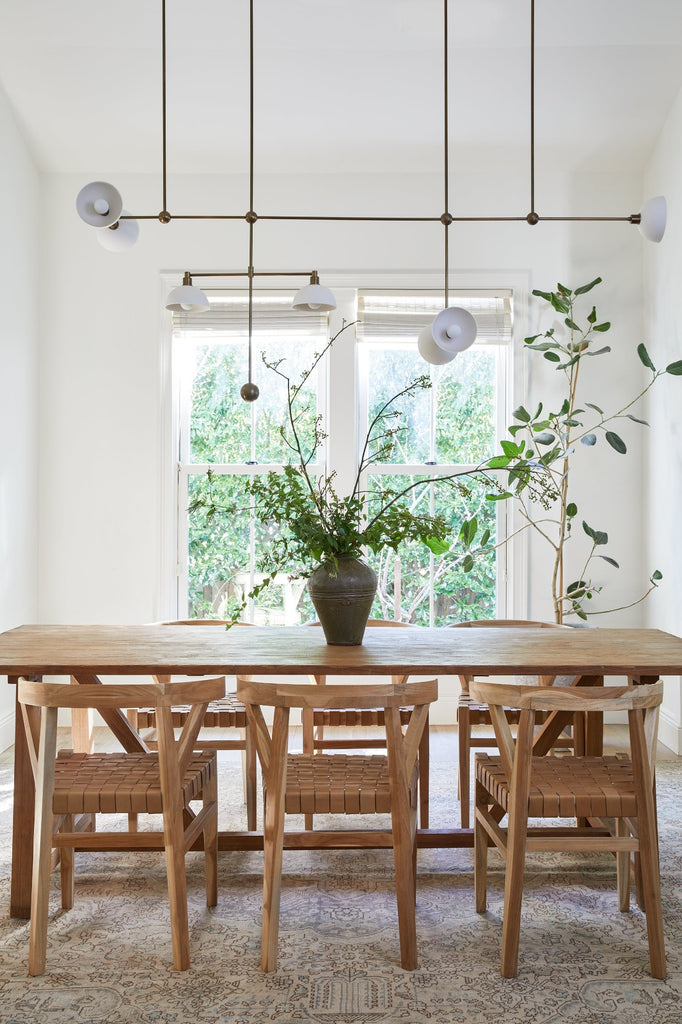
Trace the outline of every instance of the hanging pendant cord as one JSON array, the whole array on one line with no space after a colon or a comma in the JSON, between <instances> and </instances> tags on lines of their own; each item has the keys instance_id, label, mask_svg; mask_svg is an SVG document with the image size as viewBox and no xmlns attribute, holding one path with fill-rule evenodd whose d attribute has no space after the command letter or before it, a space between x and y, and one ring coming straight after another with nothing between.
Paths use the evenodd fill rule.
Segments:
<instances>
[{"instance_id":1,"label":"hanging pendant cord","mask_svg":"<svg viewBox=\"0 0 682 1024\"><path fill-rule=\"evenodd\" d=\"M254 209L254 2L250 0L250 41L249 64L249 102L250 106L249 127L250 134L249 145L249 214L247 218L249 225L248 287L248 382L252 384L252 336L253 314L253 231L255 218Z\"/></svg>"},{"instance_id":2,"label":"hanging pendant cord","mask_svg":"<svg viewBox=\"0 0 682 1024\"><path fill-rule=\"evenodd\" d=\"M444 25L443 29L444 43L444 139L444 212L441 219L444 225L445 232L444 245L444 306L449 307L449 226L451 222L449 211L449 138L448 129L449 115L448 92L448 0L444 0Z\"/></svg>"},{"instance_id":3,"label":"hanging pendant cord","mask_svg":"<svg viewBox=\"0 0 682 1024\"><path fill-rule=\"evenodd\" d=\"M160 223L168 223L172 219L167 209L167 85L166 62L166 7L165 0L162 0L162 125L162 208L158 216Z\"/></svg>"},{"instance_id":4,"label":"hanging pendant cord","mask_svg":"<svg viewBox=\"0 0 682 1024\"><path fill-rule=\"evenodd\" d=\"M535 133L535 22L535 0L531 0L531 25L530 48L530 215L535 214L535 147L534 141Z\"/></svg>"}]
</instances>

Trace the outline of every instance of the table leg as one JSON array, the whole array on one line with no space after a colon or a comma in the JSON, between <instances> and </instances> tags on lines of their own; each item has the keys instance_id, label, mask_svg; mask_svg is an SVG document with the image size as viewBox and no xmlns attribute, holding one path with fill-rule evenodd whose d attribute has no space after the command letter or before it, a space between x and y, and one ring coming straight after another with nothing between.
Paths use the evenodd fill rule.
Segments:
<instances>
[{"instance_id":1,"label":"table leg","mask_svg":"<svg viewBox=\"0 0 682 1024\"><path fill-rule=\"evenodd\" d=\"M12 860L10 906L10 916L16 918L30 919L35 799L35 785L30 760L24 721L17 697L15 704L14 804L13 809ZM8 681L16 686L19 678L10 676Z\"/></svg>"}]
</instances>

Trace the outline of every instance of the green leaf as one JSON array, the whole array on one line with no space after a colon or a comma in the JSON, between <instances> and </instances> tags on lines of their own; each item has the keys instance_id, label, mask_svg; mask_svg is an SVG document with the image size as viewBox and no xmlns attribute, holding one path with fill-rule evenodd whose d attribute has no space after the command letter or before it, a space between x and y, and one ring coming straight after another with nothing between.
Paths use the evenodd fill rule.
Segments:
<instances>
[{"instance_id":1,"label":"green leaf","mask_svg":"<svg viewBox=\"0 0 682 1024\"><path fill-rule=\"evenodd\" d=\"M568 518L573 518L577 513L578 509L576 503L572 502L567 505L566 510L566 514Z\"/></svg>"},{"instance_id":2,"label":"green leaf","mask_svg":"<svg viewBox=\"0 0 682 1024\"><path fill-rule=\"evenodd\" d=\"M562 295L566 297L570 297L572 293L571 290L564 286L559 282L557 285L558 290Z\"/></svg>"},{"instance_id":3,"label":"green leaf","mask_svg":"<svg viewBox=\"0 0 682 1024\"><path fill-rule=\"evenodd\" d=\"M584 611L576 606L574 606L574 613L582 620L587 621L588 616Z\"/></svg>"},{"instance_id":4,"label":"green leaf","mask_svg":"<svg viewBox=\"0 0 682 1024\"><path fill-rule=\"evenodd\" d=\"M604 560L613 566L619 569L619 565L617 561L610 557L605 555L596 556Z\"/></svg>"},{"instance_id":5,"label":"green leaf","mask_svg":"<svg viewBox=\"0 0 682 1024\"><path fill-rule=\"evenodd\" d=\"M513 497L512 492L507 491L500 493L487 493L485 496L486 500L491 501L498 501L505 500L509 498Z\"/></svg>"},{"instance_id":6,"label":"green leaf","mask_svg":"<svg viewBox=\"0 0 682 1024\"><path fill-rule=\"evenodd\" d=\"M601 277L597 277L589 283L576 289L574 293L576 296L580 295L585 294L594 288L597 284L601 283L602 279Z\"/></svg>"},{"instance_id":7,"label":"green leaf","mask_svg":"<svg viewBox=\"0 0 682 1024\"><path fill-rule=\"evenodd\" d=\"M487 464L488 468L493 469L501 469L507 467L512 460L505 456L495 456L488 460Z\"/></svg>"},{"instance_id":8,"label":"green leaf","mask_svg":"<svg viewBox=\"0 0 682 1024\"><path fill-rule=\"evenodd\" d=\"M513 458L517 457L522 451L524 446L522 441L520 446L511 441L505 440L501 440L500 444L506 456Z\"/></svg>"},{"instance_id":9,"label":"green leaf","mask_svg":"<svg viewBox=\"0 0 682 1024\"><path fill-rule=\"evenodd\" d=\"M650 357L644 344L640 343L637 348L637 352L640 359L643 364L654 372L656 372L656 369Z\"/></svg>"},{"instance_id":10,"label":"green leaf","mask_svg":"<svg viewBox=\"0 0 682 1024\"><path fill-rule=\"evenodd\" d=\"M440 556L446 553L450 548L450 543L435 537L429 537L425 539L425 544L435 556Z\"/></svg>"},{"instance_id":11,"label":"green leaf","mask_svg":"<svg viewBox=\"0 0 682 1024\"><path fill-rule=\"evenodd\" d=\"M669 364L666 368L665 372L674 375L682 375L682 360L678 360Z\"/></svg>"},{"instance_id":12,"label":"green leaf","mask_svg":"<svg viewBox=\"0 0 682 1024\"><path fill-rule=\"evenodd\" d=\"M579 591L584 592L587 585L586 581L580 580L573 582L567 586L567 594L571 594L574 598L577 596L576 592Z\"/></svg>"},{"instance_id":13,"label":"green leaf","mask_svg":"<svg viewBox=\"0 0 682 1024\"><path fill-rule=\"evenodd\" d=\"M552 300L552 294L548 292L544 292L535 288L532 293L535 296L540 297L544 299L549 302L553 301Z\"/></svg>"},{"instance_id":14,"label":"green leaf","mask_svg":"<svg viewBox=\"0 0 682 1024\"><path fill-rule=\"evenodd\" d=\"M483 534L478 545L482 548L486 546L489 540L491 535L490 530L486 529Z\"/></svg>"},{"instance_id":15,"label":"green leaf","mask_svg":"<svg viewBox=\"0 0 682 1024\"><path fill-rule=\"evenodd\" d=\"M649 426L648 422L642 419L640 419L631 414L626 414L627 418L637 423L644 425Z\"/></svg>"},{"instance_id":16,"label":"green leaf","mask_svg":"<svg viewBox=\"0 0 682 1024\"><path fill-rule=\"evenodd\" d=\"M595 411L601 415L605 414L604 413L604 412L600 407L595 404L591 403L586 403L587 406Z\"/></svg>"},{"instance_id":17,"label":"green leaf","mask_svg":"<svg viewBox=\"0 0 682 1024\"><path fill-rule=\"evenodd\" d=\"M578 324L568 317L564 320L566 325L570 329L582 333L581 329Z\"/></svg>"},{"instance_id":18,"label":"green leaf","mask_svg":"<svg viewBox=\"0 0 682 1024\"><path fill-rule=\"evenodd\" d=\"M524 406L519 406L513 413L514 418L521 420L526 423L531 422L531 417L527 410L526 410Z\"/></svg>"},{"instance_id":19,"label":"green leaf","mask_svg":"<svg viewBox=\"0 0 682 1024\"><path fill-rule=\"evenodd\" d=\"M552 293L550 300L553 307L558 313L567 314L570 312L570 303L563 297L556 293Z\"/></svg>"},{"instance_id":20,"label":"green leaf","mask_svg":"<svg viewBox=\"0 0 682 1024\"><path fill-rule=\"evenodd\" d=\"M608 345L594 351L590 350L584 353L585 355L592 356L598 356L607 353L611 351L611 346Z\"/></svg>"},{"instance_id":21,"label":"green leaf","mask_svg":"<svg viewBox=\"0 0 682 1024\"><path fill-rule=\"evenodd\" d=\"M608 534L602 531L594 531L594 541L595 545L602 546L608 543Z\"/></svg>"},{"instance_id":22,"label":"green leaf","mask_svg":"<svg viewBox=\"0 0 682 1024\"><path fill-rule=\"evenodd\" d=\"M533 421L536 421L540 415L543 409L543 404L541 401L538 405L536 412L533 418Z\"/></svg>"},{"instance_id":23,"label":"green leaf","mask_svg":"<svg viewBox=\"0 0 682 1024\"><path fill-rule=\"evenodd\" d=\"M594 541L595 539L595 531L583 520L582 524L584 532Z\"/></svg>"},{"instance_id":24,"label":"green leaf","mask_svg":"<svg viewBox=\"0 0 682 1024\"><path fill-rule=\"evenodd\" d=\"M606 431L605 437L607 441L615 451L621 454L625 454L627 451L627 447L624 441L614 431Z\"/></svg>"},{"instance_id":25,"label":"green leaf","mask_svg":"<svg viewBox=\"0 0 682 1024\"><path fill-rule=\"evenodd\" d=\"M561 357L555 352L549 351L544 352L544 358L549 361L554 362L559 362Z\"/></svg>"},{"instance_id":26,"label":"green leaf","mask_svg":"<svg viewBox=\"0 0 682 1024\"><path fill-rule=\"evenodd\" d=\"M559 369L566 369L578 362L581 357L579 353L567 362L560 365Z\"/></svg>"},{"instance_id":27,"label":"green leaf","mask_svg":"<svg viewBox=\"0 0 682 1024\"><path fill-rule=\"evenodd\" d=\"M597 441L597 435L593 433L590 433L585 435L580 439L582 444L588 446L594 446Z\"/></svg>"},{"instance_id":28,"label":"green leaf","mask_svg":"<svg viewBox=\"0 0 682 1024\"><path fill-rule=\"evenodd\" d=\"M545 445L552 444L555 440L555 435L549 432L545 431L537 435L534 439L537 444Z\"/></svg>"},{"instance_id":29,"label":"green leaf","mask_svg":"<svg viewBox=\"0 0 682 1024\"><path fill-rule=\"evenodd\" d=\"M597 332L607 332L611 326L611 322L605 322L603 323L594 325L593 330Z\"/></svg>"},{"instance_id":30,"label":"green leaf","mask_svg":"<svg viewBox=\"0 0 682 1024\"><path fill-rule=\"evenodd\" d=\"M590 324L596 323L597 318L596 307L593 306L592 310L588 316L587 319Z\"/></svg>"},{"instance_id":31,"label":"green leaf","mask_svg":"<svg viewBox=\"0 0 682 1024\"><path fill-rule=\"evenodd\" d=\"M525 344L533 344L533 342L535 342L538 337L542 337L541 333L536 335L527 337L524 340Z\"/></svg>"},{"instance_id":32,"label":"green leaf","mask_svg":"<svg viewBox=\"0 0 682 1024\"><path fill-rule=\"evenodd\" d=\"M474 566L474 561L473 557L469 554L467 554L464 559L461 566L462 570L466 573L471 572Z\"/></svg>"},{"instance_id":33,"label":"green leaf","mask_svg":"<svg viewBox=\"0 0 682 1024\"><path fill-rule=\"evenodd\" d=\"M651 580L654 581L659 581L663 578L663 574L658 570L656 570L652 573Z\"/></svg>"}]
</instances>

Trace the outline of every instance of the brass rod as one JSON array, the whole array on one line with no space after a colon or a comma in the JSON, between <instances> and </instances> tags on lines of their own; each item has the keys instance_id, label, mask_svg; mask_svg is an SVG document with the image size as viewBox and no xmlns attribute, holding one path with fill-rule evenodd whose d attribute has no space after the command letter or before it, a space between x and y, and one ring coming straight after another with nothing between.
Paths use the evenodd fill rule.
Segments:
<instances>
[{"instance_id":1,"label":"brass rod","mask_svg":"<svg viewBox=\"0 0 682 1024\"><path fill-rule=\"evenodd\" d=\"M254 7L253 0L250 0L249 9L249 140L249 212L253 215L254 207ZM253 281L254 277L253 248L254 220L252 216L248 218L249 230L248 285L248 383L252 384L252 345L253 323Z\"/></svg>"},{"instance_id":2,"label":"brass rod","mask_svg":"<svg viewBox=\"0 0 682 1024\"><path fill-rule=\"evenodd\" d=\"M535 145L534 141L535 135L535 105L534 101L535 93L535 0L531 0L531 28L530 51L530 168L530 213L535 213Z\"/></svg>"},{"instance_id":3,"label":"brass rod","mask_svg":"<svg viewBox=\"0 0 682 1024\"><path fill-rule=\"evenodd\" d=\"M443 223L440 216L421 217L386 217L316 216L258 215L258 220L303 221L326 221L395 222ZM637 215L633 214L626 216L542 216L537 220L548 221L620 221L638 224ZM526 222L528 218L524 215L518 216L452 216L451 223L496 222ZM173 220L243 220L245 215L213 215L173 214ZM130 213L120 216L120 220L158 220L158 214L143 215Z\"/></svg>"},{"instance_id":4,"label":"brass rod","mask_svg":"<svg viewBox=\"0 0 682 1024\"><path fill-rule=\"evenodd\" d=\"M167 90L166 67L166 11L165 0L162 0L162 211L167 212L167 105L166 94Z\"/></svg>"},{"instance_id":5,"label":"brass rod","mask_svg":"<svg viewBox=\"0 0 682 1024\"><path fill-rule=\"evenodd\" d=\"M212 272L201 272L187 271L192 278L217 277L246 277L251 276L256 277L267 276L271 277L276 276L289 277L293 276L310 277L312 272L310 271L280 271L276 272L258 271L254 270L252 276L248 271Z\"/></svg>"},{"instance_id":6,"label":"brass rod","mask_svg":"<svg viewBox=\"0 0 682 1024\"><path fill-rule=\"evenodd\" d=\"M448 113L448 0L443 1L443 78L444 148L444 215L449 214L449 158ZM444 225L444 305L446 309L449 303L449 220L446 216L443 221Z\"/></svg>"}]
</instances>

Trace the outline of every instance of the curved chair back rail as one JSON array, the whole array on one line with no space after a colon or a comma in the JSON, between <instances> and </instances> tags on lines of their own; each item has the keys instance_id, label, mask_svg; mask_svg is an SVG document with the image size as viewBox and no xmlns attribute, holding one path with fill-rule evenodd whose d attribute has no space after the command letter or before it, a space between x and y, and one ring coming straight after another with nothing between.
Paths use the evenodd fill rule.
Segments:
<instances>
[{"instance_id":1,"label":"curved chair back rail","mask_svg":"<svg viewBox=\"0 0 682 1024\"><path fill-rule=\"evenodd\" d=\"M478 680L471 683L471 691L474 698L493 706L550 711L607 711L654 707L661 703L663 695L663 682L648 685L617 687L566 687L562 686L550 687L522 686Z\"/></svg>"},{"instance_id":2,"label":"curved chair back rail","mask_svg":"<svg viewBox=\"0 0 682 1024\"><path fill-rule=\"evenodd\" d=\"M292 708L318 707L327 709L366 708L393 708L434 702L438 695L438 679L400 683L326 685L322 687L314 687L308 684L265 682L237 676L237 695L245 704L264 705L273 707Z\"/></svg>"},{"instance_id":3,"label":"curved chair back rail","mask_svg":"<svg viewBox=\"0 0 682 1024\"><path fill-rule=\"evenodd\" d=\"M200 704L219 699L225 695L225 677L200 678L196 681L183 680L178 682L109 684L96 685L86 684L37 683L23 680L19 682L19 699L21 703L38 707L89 708L124 708L150 705L156 708L167 707L180 703Z\"/></svg>"}]
</instances>

